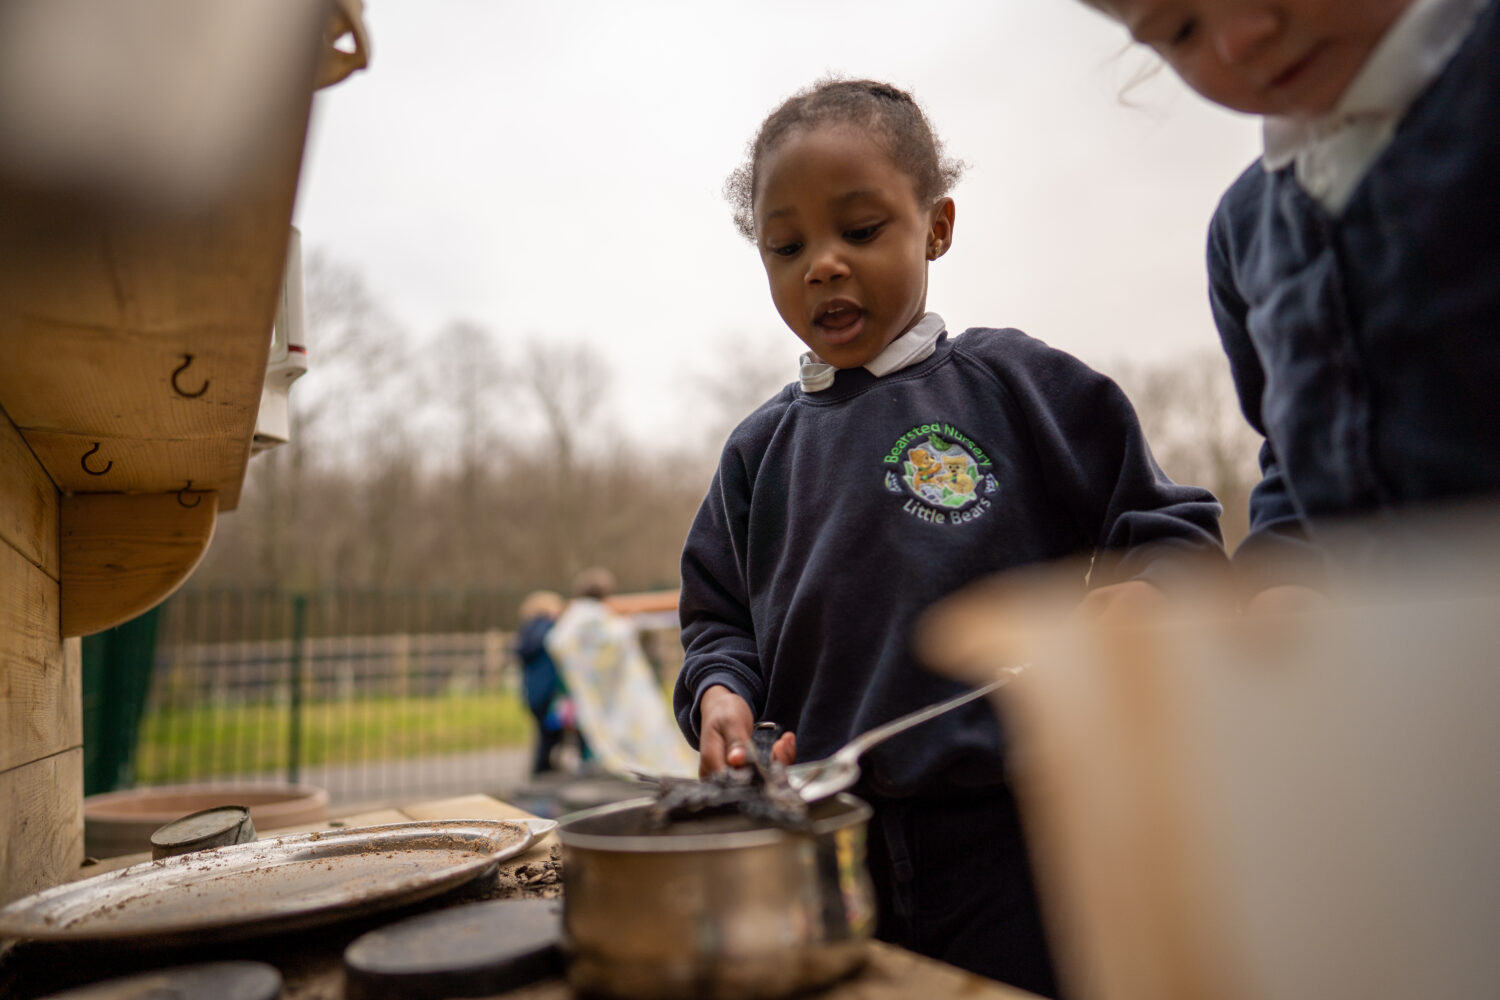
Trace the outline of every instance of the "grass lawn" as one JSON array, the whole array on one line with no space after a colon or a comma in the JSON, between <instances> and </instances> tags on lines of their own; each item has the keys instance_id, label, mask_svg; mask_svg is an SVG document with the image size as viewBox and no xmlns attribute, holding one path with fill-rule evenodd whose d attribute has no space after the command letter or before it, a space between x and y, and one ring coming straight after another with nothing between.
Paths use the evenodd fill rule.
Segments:
<instances>
[{"instance_id":1,"label":"grass lawn","mask_svg":"<svg viewBox=\"0 0 1500 1000\"><path fill-rule=\"evenodd\" d=\"M397 759L526 744L532 739L532 718L515 693L454 693L422 698L376 698L303 703L299 760L302 766ZM290 706L283 704L177 707L147 714L142 721L136 760L137 781L146 783L194 781L222 775L285 770L289 762Z\"/></svg>"}]
</instances>

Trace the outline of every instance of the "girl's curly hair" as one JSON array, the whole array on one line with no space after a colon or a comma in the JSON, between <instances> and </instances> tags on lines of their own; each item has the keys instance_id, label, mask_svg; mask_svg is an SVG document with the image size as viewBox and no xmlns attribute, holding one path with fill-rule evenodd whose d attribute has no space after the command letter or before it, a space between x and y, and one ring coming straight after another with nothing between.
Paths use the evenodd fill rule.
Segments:
<instances>
[{"instance_id":1,"label":"girl's curly hair","mask_svg":"<svg viewBox=\"0 0 1500 1000\"><path fill-rule=\"evenodd\" d=\"M883 143L892 160L911 177L919 201L928 205L947 194L962 174L964 163L943 156L943 144L933 131L924 112L909 93L879 81L825 78L792 96L768 116L747 148L747 160L726 179L723 193L732 206L735 225L746 238L754 243L754 197L760 163L765 155L793 129L833 123L851 124L869 130Z\"/></svg>"}]
</instances>

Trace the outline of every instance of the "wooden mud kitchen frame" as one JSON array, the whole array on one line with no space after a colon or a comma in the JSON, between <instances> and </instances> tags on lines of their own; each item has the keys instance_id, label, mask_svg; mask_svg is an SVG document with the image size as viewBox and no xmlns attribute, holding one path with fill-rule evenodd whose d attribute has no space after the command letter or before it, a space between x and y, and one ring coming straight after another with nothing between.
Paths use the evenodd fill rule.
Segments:
<instances>
[{"instance_id":1,"label":"wooden mud kitchen frame","mask_svg":"<svg viewBox=\"0 0 1500 1000\"><path fill-rule=\"evenodd\" d=\"M123 623L160 602L187 578L209 545L218 513L235 509L251 452L289 244L292 212L314 90L364 65L366 47L358 0L286 0L248 7L231 0L207 0L193 26L174 22L171 3L132 3L129 16L157 20L121 41L103 34L96 10L76 4L28 5L0 30L0 61L32 60L27 94L0 94L0 905L72 876L84 856L80 637ZM63 46L76 57L119 70L77 80L76 61L62 68L31 56ZM356 38L352 54L331 44L346 33ZM121 110L111 118L98 113L113 100ZM59 139L69 121L85 126ZM162 130L175 113L182 129ZM144 60L160 72L135 73Z\"/></svg>"}]
</instances>

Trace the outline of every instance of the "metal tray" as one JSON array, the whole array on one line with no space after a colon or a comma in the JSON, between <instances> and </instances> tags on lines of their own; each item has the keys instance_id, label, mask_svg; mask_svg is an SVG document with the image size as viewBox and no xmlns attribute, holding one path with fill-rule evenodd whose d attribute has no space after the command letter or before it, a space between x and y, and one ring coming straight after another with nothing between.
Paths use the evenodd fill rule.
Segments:
<instances>
[{"instance_id":1,"label":"metal tray","mask_svg":"<svg viewBox=\"0 0 1500 1000\"><path fill-rule=\"evenodd\" d=\"M499 862L519 854L557 825L552 820L461 820L405 823L283 836L155 860L48 889L0 908L0 937L63 941L151 939L163 943L219 941L305 928L418 901L493 872Z\"/></svg>"}]
</instances>

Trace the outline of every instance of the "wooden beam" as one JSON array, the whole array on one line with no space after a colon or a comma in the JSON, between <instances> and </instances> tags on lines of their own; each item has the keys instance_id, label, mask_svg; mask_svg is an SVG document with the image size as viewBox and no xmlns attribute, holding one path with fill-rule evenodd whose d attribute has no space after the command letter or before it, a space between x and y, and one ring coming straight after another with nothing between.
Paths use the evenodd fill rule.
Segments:
<instances>
[{"instance_id":1,"label":"wooden beam","mask_svg":"<svg viewBox=\"0 0 1500 1000\"><path fill-rule=\"evenodd\" d=\"M0 773L0 850L0 905L58 883L74 875L83 859L83 783L82 748L73 749Z\"/></svg>"},{"instance_id":2,"label":"wooden beam","mask_svg":"<svg viewBox=\"0 0 1500 1000\"><path fill-rule=\"evenodd\" d=\"M231 197L188 213L113 206L26 189L0 181L0 397L8 414L56 485L65 492L161 492L180 489L186 481L219 493L219 510L236 507L257 417L287 253L293 204L310 106L310 92L275 123L264 164ZM80 466L80 455L100 441L91 463L95 469L107 466L106 451L123 451L108 476L94 477Z\"/></svg>"},{"instance_id":3,"label":"wooden beam","mask_svg":"<svg viewBox=\"0 0 1500 1000\"><path fill-rule=\"evenodd\" d=\"M237 503L250 446L250 436L239 439L190 439L170 440L95 436L64 432L25 430L26 441L63 490L75 494L112 493L165 494L183 490L191 481L194 489L210 490L218 483L225 487L218 494L221 505Z\"/></svg>"},{"instance_id":4,"label":"wooden beam","mask_svg":"<svg viewBox=\"0 0 1500 1000\"><path fill-rule=\"evenodd\" d=\"M0 410L0 540L56 581L59 575L58 544L58 495L56 487L6 415Z\"/></svg>"},{"instance_id":5,"label":"wooden beam","mask_svg":"<svg viewBox=\"0 0 1500 1000\"><path fill-rule=\"evenodd\" d=\"M0 735L0 771L12 768L81 744L81 685L77 659L69 662L59 632L59 584L8 546L0 546Z\"/></svg>"},{"instance_id":6,"label":"wooden beam","mask_svg":"<svg viewBox=\"0 0 1500 1000\"><path fill-rule=\"evenodd\" d=\"M153 330L121 325L93 326L28 317L11 325L25 364L17 372L0 378L6 407L14 422L25 430L67 430L82 434L147 439L205 439L242 436L255 419L266 361L270 327L253 335L226 317ZM265 312L257 303L245 303L246 311L258 316Z\"/></svg>"},{"instance_id":7,"label":"wooden beam","mask_svg":"<svg viewBox=\"0 0 1500 1000\"><path fill-rule=\"evenodd\" d=\"M185 581L205 553L216 523L217 495L211 492L187 494L143 495L88 494L63 497L61 509L61 634L67 636L90 634L127 621L161 602Z\"/></svg>"}]
</instances>

